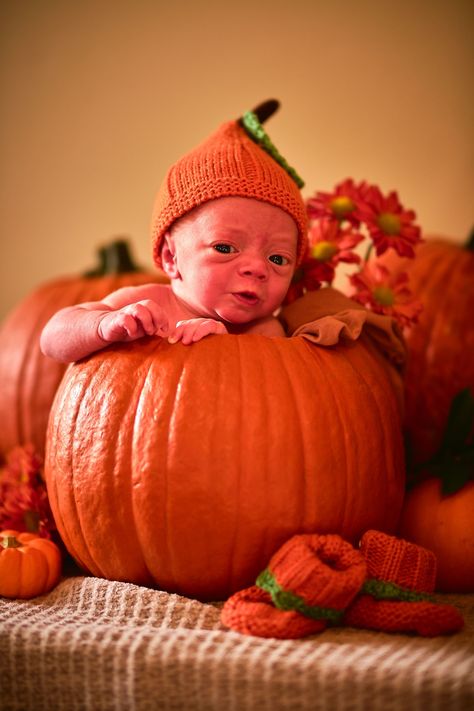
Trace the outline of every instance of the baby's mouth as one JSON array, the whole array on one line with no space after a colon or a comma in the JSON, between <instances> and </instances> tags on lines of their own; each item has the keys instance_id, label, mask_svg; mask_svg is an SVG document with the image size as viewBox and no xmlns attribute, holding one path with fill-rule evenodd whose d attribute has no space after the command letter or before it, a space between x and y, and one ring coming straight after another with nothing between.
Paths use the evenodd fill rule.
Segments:
<instances>
[{"instance_id":1,"label":"baby's mouth","mask_svg":"<svg viewBox=\"0 0 474 711\"><path fill-rule=\"evenodd\" d=\"M248 305L253 305L257 304L260 300L258 296L255 292L247 291L242 291L240 292L234 292L233 295L237 300Z\"/></svg>"}]
</instances>

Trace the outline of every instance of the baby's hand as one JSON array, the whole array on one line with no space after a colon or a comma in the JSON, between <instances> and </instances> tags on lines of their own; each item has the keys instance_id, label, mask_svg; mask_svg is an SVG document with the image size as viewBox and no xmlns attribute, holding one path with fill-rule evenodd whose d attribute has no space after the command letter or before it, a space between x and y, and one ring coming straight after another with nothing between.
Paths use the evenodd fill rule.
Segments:
<instances>
[{"instance_id":1,"label":"baby's hand","mask_svg":"<svg viewBox=\"0 0 474 711\"><path fill-rule=\"evenodd\" d=\"M171 343L182 342L182 344L187 345L200 340L206 336L212 334L226 334L228 332L225 326L222 322L213 319L203 318L193 319L178 321L174 333L167 339Z\"/></svg>"},{"instance_id":2,"label":"baby's hand","mask_svg":"<svg viewBox=\"0 0 474 711\"><path fill-rule=\"evenodd\" d=\"M126 306L114 311L106 312L101 319L98 326L98 334L105 342L132 341L147 335L156 335L165 336L168 332L168 320L164 311L155 301L146 299Z\"/></svg>"}]
</instances>

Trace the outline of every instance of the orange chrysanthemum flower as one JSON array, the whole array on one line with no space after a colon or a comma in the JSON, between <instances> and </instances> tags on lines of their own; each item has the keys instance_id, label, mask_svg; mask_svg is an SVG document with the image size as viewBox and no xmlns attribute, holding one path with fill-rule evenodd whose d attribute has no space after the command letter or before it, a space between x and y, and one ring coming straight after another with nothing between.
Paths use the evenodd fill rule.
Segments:
<instances>
[{"instance_id":1,"label":"orange chrysanthemum flower","mask_svg":"<svg viewBox=\"0 0 474 711\"><path fill-rule=\"evenodd\" d=\"M385 198L377 186L370 186L366 192L364 200L359 202L356 210L358 218L365 224L375 247L377 256L382 254L391 246L401 257L414 257L415 253L414 248L421 240L420 228L414 222L416 215L413 210L405 210L400 203L397 192L392 191Z\"/></svg>"},{"instance_id":2,"label":"orange chrysanthemum flower","mask_svg":"<svg viewBox=\"0 0 474 711\"><path fill-rule=\"evenodd\" d=\"M360 223L360 219L357 214L357 209L360 199L363 198L368 187L364 181L357 186L352 179L346 179L337 185L332 192L328 192L318 191L314 197L308 199L307 204L307 211L310 219L328 218L340 222L347 221L354 227L358 227Z\"/></svg>"},{"instance_id":3,"label":"orange chrysanthemum flower","mask_svg":"<svg viewBox=\"0 0 474 711\"><path fill-rule=\"evenodd\" d=\"M335 269L339 263L360 263L360 256L351 251L364 239L363 235L347 230L342 230L338 222L328 219L322 219L314 223L309 232L309 251L310 257L319 267L319 280L331 284L335 275Z\"/></svg>"},{"instance_id":4,"label":"orange chrysanthemum flower","mask_svg":"<svg viewBox=\"0 0 474 711\"><path fill-rule=\"evenodd\" d=\"M375 262L370 262L365 264L362 270L350 276L349 280L353 288L350 297L375 313L385 314L392 317L403 327L416 323L423 307L420 302L414 298L407 285L408 281L408 275L404 273L397 276L390 274L387 268Z\"/></svg>"},{"instance_id":5,"label":"orange chrysanthemum flower","mask_svg":"<svg viewBox=\"0 0 474 711\"><path fill-rule=\"evenodd\" d=\"M5 464L0 468L0 529L10 529L37 533L41 536L49 538L55 527L42 474L42 461L31 446L13 448L7 456Z\"/></svg>"}]
</instances>

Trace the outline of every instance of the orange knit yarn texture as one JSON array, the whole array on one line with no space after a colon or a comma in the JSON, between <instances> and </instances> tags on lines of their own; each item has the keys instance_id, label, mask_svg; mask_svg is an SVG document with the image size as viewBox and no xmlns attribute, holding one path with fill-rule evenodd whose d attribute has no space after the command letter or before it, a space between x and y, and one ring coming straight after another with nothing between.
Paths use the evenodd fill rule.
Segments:
<instances>
[{"instance_id":1,"label":"orange knit yarn texture","mask_svg":"<svg viewBox=\"0 0 474 711\"><path fill-rule=\"evenodd\" d=\"M338 610L344 610L358 592L366 577L366 565L362 554L337 534L320 535L309 534L292 536L274 555L269 562L268 568L273 574L275 580L279 587L297 594L307 605Z\"/></svg>"},{"instance_id":2,"label":"orange knit yarn texture","mask_svg":"<svg viewBox=\"0 0 474 711\"><path fill-rule=\"evenodd\" d=\"M277 608L273 605L271 596L256 585L236 593L227 600L221 613L221 620L223 624L233 630L244 634L268 638L285 639L294 639L318 633L326 628L326 622L322 620L317 620L306 617L293 610L284 611Z\"/></svg>"},{"instance_id":3,"label":"orange knit yarn texture","mask_svg":"<svg viewBox=\"0 0 474 711\"><path fill-rule=\"evenodd\" d=\"M374 530L369 530L361 538L360 549L367 563L367 577L395 583L402 587L421 592L433 592L435 585L437 563L435 555L430 551L420 546L402 539Z\"/></svg>"},{"instance_id":4,"label":"orange knit yarn texture","mask_svg":"<svg viewBox=\"0 0 474 711\"><path fill-rule=\"evenodd\" d=\"M456 632L463 627L464 621L460 612L454 606L427 601L405 601L377 599L369 595L361 595L357 597L344 614L344 624L355 627L390 632L410 632L425 636L433 636ZM403 588L418 592L430 592L434 590L436 574L436 557L432 552L418 545L381 532L372 530L365 533L361 540L360 549L366 561L368 577L381 581L394 583Z\"/></svg>"},{"instance_id":5,"label":"orange knit yarn texture","mask_svg":"<svg viewBox=\"0 0 474 711\"><path fill-rule=\"evenodd\" d=\"M257 585L236 593L227 600L222 610L221 621L227 627L245 634L283 639L297 638L321 632L331 623L392 633L400 632L431 636L458 632L465 623L460 612L453 606L424 599L434 588L436 561L434 554L420 546L384 533L371 530L364 534L358 551L337 535L304 534L293 536L271 558L267 568L257 579Z\"/></svg>"},{"instance_id":6,"label":"orange knit yarn texture","mask_svg":"<svg viewBox=\"0 0 474 711\"><path fill-rule=\"evenodd\" d=\"M326 628L328 621L324 615L344 610L361 588L366 576L366 567L362 555L338 535L295 535L285 543L270 560L268 567L272 582L270 593L257 586L236 593L226 601L220 617L224 625L245 634L286 639L302 637L319 632ZM282 609L277 606L288 599L309 608L312 618L295 609ZM322 616L318 619L319 611Z\"/></svg>"},{"instance_id":7,"label":"orange knit yarn texture","mask_svg":"<svg viewBox=\"0 0 474 711\"><path fill-rule=\"evenodd\" d=\"M152 225L153 258L157 266L161 267L161 247L165 233L175 221L194 208L214 199L229 196L249 197L267 202L283 209L295 220L298 228L298 264L302 260L307 248L307 229L308 225L305 205L299 189L293 179L272 157L250 138L236 120L225 123L205 141L177 161L169 170L159 189L153 210Z\"/></svg>"}]
</instances>

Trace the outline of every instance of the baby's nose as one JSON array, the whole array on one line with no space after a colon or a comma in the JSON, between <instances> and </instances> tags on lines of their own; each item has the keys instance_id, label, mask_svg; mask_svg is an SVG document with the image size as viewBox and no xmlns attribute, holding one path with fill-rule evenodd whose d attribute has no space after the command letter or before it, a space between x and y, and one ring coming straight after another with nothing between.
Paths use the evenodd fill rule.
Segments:
<instances>
[{"instance_id":1,"label":"baby's nose","mask_svg":"<svg viewBox=\"0 0 474 711\"><path fill-rule=\"evenodd\" d=\"M240 270L243 275L263 280L267 278L268 274L268 266L267 261L264 257L256 256L250 256L243 260L241 264Z\"/></svg>"}]
</instances>

